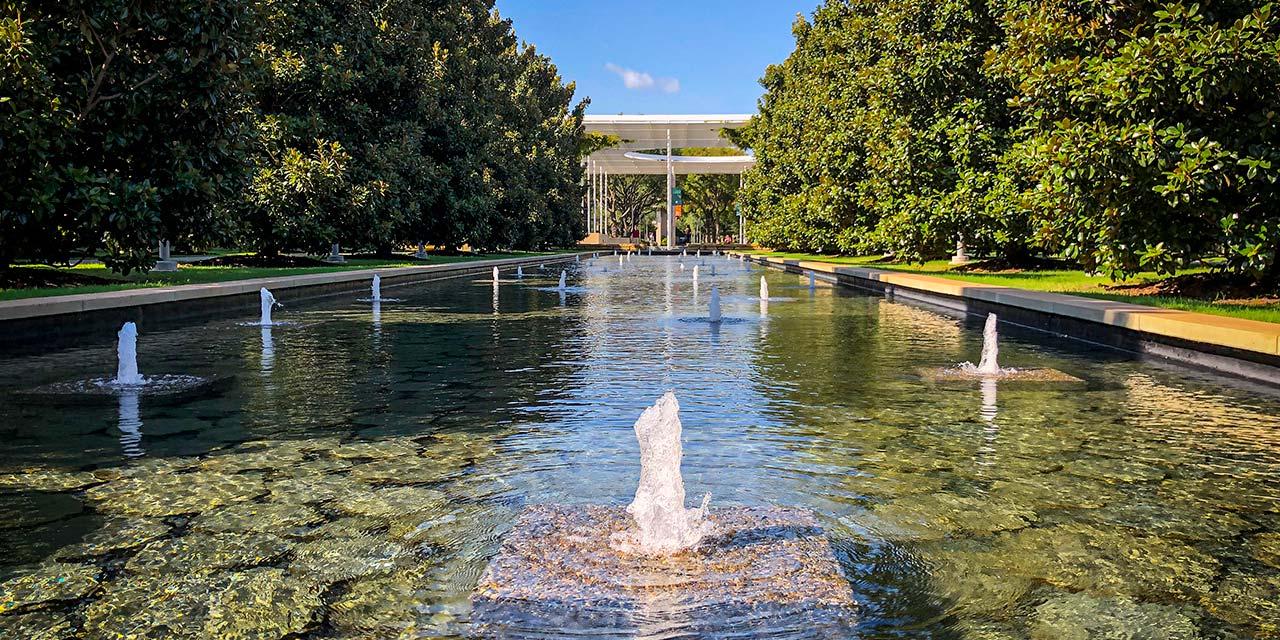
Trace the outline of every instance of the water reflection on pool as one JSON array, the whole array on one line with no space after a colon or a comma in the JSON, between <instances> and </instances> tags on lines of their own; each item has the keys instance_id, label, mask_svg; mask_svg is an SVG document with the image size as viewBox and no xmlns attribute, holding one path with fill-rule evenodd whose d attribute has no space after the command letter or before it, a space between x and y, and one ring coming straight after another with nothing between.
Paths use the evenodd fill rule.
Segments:
<instances>
[{"instance_id":1,"label":"water reflection on pool","mask_svg":"<svg viewBox=\"0 0 1280 640\"><path fill-rule=\"evenodd\" d=\"M245 327L233 316L160 333L139 324L141 371L216 376L225 382L195 397L51 399L19 393L49 383L103 376L115 369L113 341L0 363L0 637L466 637L469 633L470 593L526 504L625 505L640 470L632 421L666 389L677 390L684 420L684 476L690 495L714 494L716 506L793 506L813 512L833 543L858 602L862 637L1048 638L1065 637L1278 637L1280 630L1280 399L1266 390L1003 326L1002 365L1055 368L1086 380L1085 388L925 383L919 370L978 358L982 317L963 321L935 310L808 284L793 274L767 273L771 295L791 300L758 304L759 271L716 257L717 275L703 267L697 292L675 257L637 257L620 268L605 258L569 271L570 292L557 294L558 266L494 288L486 276L383 290L401 301L374 308L354 295L276 311L283 327ZM712 285L722 291L727 324L701 324ZM778 621L758 637L813 637L815 631ZM653 637L681 637L682 628L656 624Z\"/></svg>"}]
</instances>

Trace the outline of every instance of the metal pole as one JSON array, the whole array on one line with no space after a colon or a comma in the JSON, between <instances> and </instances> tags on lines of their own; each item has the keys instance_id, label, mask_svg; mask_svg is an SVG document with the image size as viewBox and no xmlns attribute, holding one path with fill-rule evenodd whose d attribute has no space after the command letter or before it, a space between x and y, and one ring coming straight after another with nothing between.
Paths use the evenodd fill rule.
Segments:
<instances>
[{"instance_id":1,"label":"metal pole","mask_svg":"<svg viewBox=\"0 0 1280 640\"><path fill-rule=\"evenodd\" d=\"M674 178L672 164L672 149L670 131L671 130L667 129L667 229L667 240L666 245L668 249L675 249L675 219L673 201Z\"/></svg>"}]
</instances>

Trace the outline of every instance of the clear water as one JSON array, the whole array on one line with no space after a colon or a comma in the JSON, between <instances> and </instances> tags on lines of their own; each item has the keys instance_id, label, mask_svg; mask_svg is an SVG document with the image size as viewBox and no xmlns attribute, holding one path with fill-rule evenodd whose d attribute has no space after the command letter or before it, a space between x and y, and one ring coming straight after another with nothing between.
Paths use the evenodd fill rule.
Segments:
<instances>
[{"instance_id":1,"label":"clear water","mask_svg":"<svg viewBox=\"0 0 1280 640\"><path fill-rule=\"evenodd\" d=\"M1053 367L1087 380L1087 388L1048 388L1009 383L929 384L918 371L978 359L983 317L961 320L939 311L828 287L809 292L805 278L769 271L770 289L795 299L761 308L755 297L760 270L705 275L698 295L674 258L651 257L602 273L607 258L583 262L569 277L585 293L554 294L558 270L542 270L496 291L486 275L393 290L404 302L373 311L354 296L294 305L276 314L293 325L262 329L230 316L165 332L140 326L139 360L147 373L218 376L222 382L195 396L73 399L23 398L21 389L109 374L115 367L115 336L42 355L0 358L0 637L117 637L467 637L470 592L523 507L538 504L625 506L640 474L633 422L663 389L678 390L684 429L683 476L691 495L714 494L714 507L787 505L812 512L832 542L860 607L859 635L866 638L1277 637L1280 608L1280 399L1268 390L1016 328L1001 327L1001 360L1010 367ZM711 284L725 291L724 324L681 321L706 316ZM781 619L756 637L814 637L814 631ZM668 638L696 636L678 624L653 624L640 636Z\"/></svg>"}]
</instances>

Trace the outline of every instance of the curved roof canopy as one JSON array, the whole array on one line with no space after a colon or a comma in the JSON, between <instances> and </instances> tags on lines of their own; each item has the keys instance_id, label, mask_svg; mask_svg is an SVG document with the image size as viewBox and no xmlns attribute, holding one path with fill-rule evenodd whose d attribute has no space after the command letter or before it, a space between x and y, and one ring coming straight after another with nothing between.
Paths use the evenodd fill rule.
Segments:
<instances>
[{"instance_id":1,"label":"curved roof canopy","mask_svg":"<svg viewBox=\"0 0 1280 640\"><path fill-rule=\"evenodd\" d=\"M587 131L616 136L623 141L617 146L595 152L589 158L597 167L613 175L665 174L667 169L665 154L643 152L666 148L669 134L672 148L706 147L733 148L732 144L721 136L721 130L742 127L752 116L745 114L723 115L640 115L586 116L583 121ZM677 174L740 174L754 164L755 158L749 155L733 156L672 156L672 169Z\"/></svg>"}]
</instances>

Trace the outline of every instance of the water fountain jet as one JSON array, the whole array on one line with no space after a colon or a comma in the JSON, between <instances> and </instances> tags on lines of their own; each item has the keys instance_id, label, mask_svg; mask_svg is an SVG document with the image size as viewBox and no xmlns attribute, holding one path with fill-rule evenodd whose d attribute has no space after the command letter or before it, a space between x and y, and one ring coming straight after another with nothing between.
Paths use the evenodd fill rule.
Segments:
<instances>
[{"instance_id":1,"label":"water fountain jet","mask_svg":"<svg viewBox=\"0 0 1280 640\"><path fill-rule=\"evenodd\" d=\"M118 333L117 352L117 375L110 383L117 386L140 386L146 384L146 380L139 372L137 362L137 331L136 324L132 322L126 322Z\"/></svg>"},{"instance_id":2,"label":"water fountain jet","mask_svg":"<svg viewBox=\"0 0 1280 640\"><path fill-rule=\"evenodd\" d=\"M994 379L1023 382L1081 384L1083 380L1055 369L1045 368L1001 368L998 363L998 316L991 312L987 317L984 326L981 357L978 366L966 361L955 367L929 368L921 370L921 376L934 381L957 381Z\"/></svg>"},{"instance_id":3,"label":"water fountain jet","mask_svg":"<svg viewBox=\"0 0 1280 640\"><path fill-rule=\"evenodd\" d=\"M619 550L656 555L668 554L692 547L713 530L704 519L711 494L705 495L699 508L685 509L685 490L680 470L682 451L680 441L682 428L679 416L679 405L673 393L667 392L655 405L645 410L634 426L641 453L641 477L633 500L625 510L634 520L636 529L628 534L613 536Z\"/></svg>"},{"instance_id":4,"label":"water fountain jet","mask_svg":"<svg viewBox=\"0 0 1280 640\"><path fill-rule=\"evenodd\" d=\"M769 290L767 282L764 276L760 276L759 298L763 301L768 301L770 296L769 295Z\"/></svg>"},{"instance_id":5,"label":"water fountain jet","mask_svg":"<svg viewBox=\"0 0 1280 640\"><path fill-rule=\"evenodd\" d=\"M102 377L85 380L55 383L21 392L32 397L79 395L104 396L125 396L131 394L136 398L141 395L152 396L174 395L204 387L212 383L214 379L196 376L167 374L144 376L140 373L137 358L137 347L138 331L135 322L125 322L117 333L116 350L116 371L114 377Z\"/></svg>"},{"instance_id":6,"label":"water fountain jet","mask_svg":"<svg viewBox=\"0 0 1280 640\"><path fill-rule=\"evenodd\" d=\"M273 294L266 288L264 287L260 289L260 315L259 326L274 326L272 319L272 310L278 304Z\"/></svg>"},{"instance_id":7,"label":"water fountain jet","mask_svg":"<svg viewBox=\"0 0 1280 640\"><path fill-rule=\"evenodd\" d=\"M594 636L598 635L639 637L638 629L676 630L687 637L772 637L771 630L806 629L806 637L851 637L858 621L858 607L832 547L813 513L797 509L774 507L724 507L708 511L706 497L699 508L686 508L680 466L682 456L679 402L668 392L634 424L641 460L640 481L628 508L587 505L532 505L524 508L472 592L472 624L478 638Z\"/></svg>"},{"instance_id":8,"label":"water fountain jet","mask_svg":"<svg viewBox=\"0 0 1280 640\"><path fill-rule=\"evenodd\" d=\"M371 302L376 305L385 302L399 302L399 299L391 298L383 298L381 294L381 277L377 274L372 275L371 294L369 298L360 299L361 302Z\"/></svg>"},{"instance_id":9,"label":"water fountain jet","mask_svg":"<svg viewBox=\"0 0 1280 640\"><path fill-rule=\"evenodd\" d=\"M712 324L720 323L722 319L720 299L720 294L718 288L713 286L710 296L708 308L709 312L708 319Z\"/></svg>"},{"instance_id":10,"label":"water fountain jet","mask_svg":"<svg viewBox=\"0 0 1280 640\"><path fill-rule=\"evenodd\" d=\"M985 323L983 335L983 344L980 362L976 369L977 373L990 376L999 376L1002 371L998 364L998 319L995 313L989 314Z\"/></svg>"}]
</instances>

